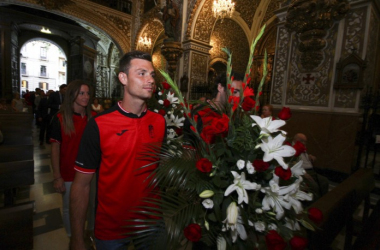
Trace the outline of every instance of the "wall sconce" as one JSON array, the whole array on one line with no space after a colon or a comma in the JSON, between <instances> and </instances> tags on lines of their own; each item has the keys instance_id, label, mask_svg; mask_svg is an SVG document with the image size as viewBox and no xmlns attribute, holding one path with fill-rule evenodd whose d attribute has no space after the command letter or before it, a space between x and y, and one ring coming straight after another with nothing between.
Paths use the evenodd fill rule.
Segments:
<instances>
[{"instance_id":1,"label":"wall sconce","mask_svg":"<svg viewBox=\"0 0 380 250\"><path fill-rule=\"evenodd\" d=\"M150 38L149 38L145 35L144 37L140 37L139 42L141 45L147 48L150 47L152 43Z\"/></svg>"}]
</instances>

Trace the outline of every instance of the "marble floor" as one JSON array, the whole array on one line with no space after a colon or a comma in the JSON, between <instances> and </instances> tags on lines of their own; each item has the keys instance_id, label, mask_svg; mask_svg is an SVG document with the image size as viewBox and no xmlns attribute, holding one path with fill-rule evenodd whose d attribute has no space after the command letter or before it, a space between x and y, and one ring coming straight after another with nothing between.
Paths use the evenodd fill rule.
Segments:
<instances>
[{"instance_id":1,"label":"marble floor","mask_svg":"<svg viewBox=\"0 0 380 250\"><path fill-rule=\"evenodd\" d=\"M65 250L69 249L69 238L64 230L61 213L62 199L61 195L54 191L52 180L53 180L52 170L50 164L50 144L39 145L38 138L38 129L34 128L33 132L35 171L35 184L27 187L22 187L18 189L17 196L17 203L25 201L35 201L35 210L33 226L34 228L34 250ZM380 182L377 178L376 185L376 189L371 195L371 204L374 206L380 198ZM336 250L343 249L344 235L344 230L343 230L336 239L331 249ZM380 152L375 160L375 173L379 173L380 163ZM355 220L360 220L362 211L362 206L355 212ZM339 182L330 181L330 189L334 188Z\"/></svg>"}]
</instances>

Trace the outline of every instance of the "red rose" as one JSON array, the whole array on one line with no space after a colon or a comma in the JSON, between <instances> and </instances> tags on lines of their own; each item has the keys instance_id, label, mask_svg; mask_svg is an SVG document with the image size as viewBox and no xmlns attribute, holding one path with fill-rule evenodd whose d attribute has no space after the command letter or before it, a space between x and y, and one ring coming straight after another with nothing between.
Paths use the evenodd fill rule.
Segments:
<instances>
[{"instance_id":1,"label":"red rose","mask_svg":"<svg viewBox=\"0 0 380 250\"><path fill-rule=\"evenodd\" d=\"M244 111L249 111L254 108L254 107L256 103L253 99L249 97L245 97L242 104L242 107Z\"/></svg>"},{"instance_id":2,"label":"red rose","mask_svg":"<svg viewBox=\"0 0 380 250\"><path fill-rule=\"evenodd\" d=\"M308 244L308 240L306 238L298 236L294 236L289 242L292 250L302 250L306 248Z\"/></svg>"},{"instance_id":3,"label":"red rose","mask_svg":"<svg viewBox=\"0 0 380 250\"><path fill-rule=\"evenodd\" d=\"M274 230L270 230L266 236L266 243L268 250L280 250L285 249L286 245L287 245L286 243L280 235Z\"/></svg>"},{"instance_id":4,"label":"red rose","mask_svg":"<svg viewBox=\"0 0 380 250\"><path fill-rule=\"evenodd\" d=\"M157 112L162 115L163 117L166 113L164 109L162 109Z\"/></svg>"},{"instance_id":5,"label":"red rose","mask_svg":"<svg viewBox=\"0 0 380 250\"><path fill-rule=\"evenodd\" d=\"M304 144L299 141L297 141L293 146L293 147L296 151L295 155L293 156L297 157L301 154L305 152L306 152L306 148Z\"/></svg>"},{"instance_id":6,"label":"red rose","mask_svg":"<svg viewBox=\"0 0 380 250\"><path fill-rule=\"evenodd\" d=\"M281 178L281 179L285 180L289 180L292 174L290 169L289 168L286 170L281 167L281 166L277 166L275 170L275 174Z\"/></svg>"},{"instance_id":7,"label":"red rose","mask_svg":"<svg viewBox=\"0 0 380 250\"><path fill-rule=\"evenodd\" d=\"M228 132L229 124L229 119L227 115L225 114L223 114L221 118L220 116L219 119L213 119L211 125L214 129L216 134L226 134L224 133Z\"/></svg>"},{"instance_id":8,"label":"red rose","mask_svg":"<svg viewBox=\"0 0 380 250\"><path fill-rule=\"evenodd\" d=\"M215 140L215 136L220 136L225 137L227 134L229 127L228 128L229 123L229 119L227 115L226 114L220 115L212 111L211 112L206 114L202 116L203 128L201 134L200 134L203 140L207 143L213 143Z\"/></svg>"},{"instance_id":9,"label":"red rose","mask_svg":"<svg viewBox=\"0 0 380 250\"><path fill-rule=\"evenodd\" d=\"M256 171L259 172L263 172L267 170L269 168L270 164L260 159L256 159L255 161L254 159L253 165Z\"/></svg>"},{"instance_id":10,"label":"red rose","mask_svg":"<svg viewBox=\"0 0 380 250\"><path fill-rule=\"evenodd\" d=\"M201 159L197 161L196 166L196 168L202 172L207 173L211 172L212 168L212 162L210 161L206 158L201 158Z\"/></svg>"},{"instance_id":11,"label":"red rose","mask_svg":"<svg viewBox=\"0 0 380 250\"><path fill-rule=\"evenodd\" d=\"M317 208L316 208L313 207L308 209L308 215L309 219L315 223L315 224L319 225L323 220L323 213Z\"/></svg>"},{"instance_id":12,"label":"red rose","mask_svg":"<svg viewBox=\"0 0 380 250\"><path fill-rule=\"evenodd\" d=\"M184 230L184 234L187 239L193 242L198 242L201 238L201 227L197 224L193 224L195 223L188 225Z\"/></svg>"},{"instance_id":13,"label":"red rose","mask_svg":"<svg viewBox=\"0 0 380 250\"><path fill-rule=\"evenodd\" d=\"M208 127L203 127L202 131L200 135L203 140L208 144L216 142L215 141L215 134L214 129L210 126L206 126Z\"/></svg>"},{"instance_id":14,"label":"red rose","mask_svg":"<svg viewBox=\"0 0 380 250\"><path fill-rule=\"evenodd\" d=\"M291 143L289 141L285 141L284 144L284 145L291 146L292 147ZM272 119L273 121L273 116Z\"/></svg>"},{"instance_id":15,"label":"red rose","mask_svg":"<svg viewBox=\"0 0 380 250\"><path fill-rule=\"evenodd\" d=\"M171 88L169 84L166 82L162 82L162 84L163 88L167 90Z\"/></svg>"},{"instance_id":16,"label":"red rose","mask_svg":"<svg viewBox=\"0 0 380 250\"><path fill-rule=\"evenodd\" d=\"M169 107L170 105L170 101L166 99L165 99L163 103L164 107Z\"/></svg>"},{"instance_id":17,"label":"red rose","mask_svg":"<svg viewBox=\"0 0 380 250\"><path fill-rule=\"evenodd\" d=\"M284 106L280 112L279 111L278 118L282 120L286 120L290 119L292 115L290 109L291 108L285 107Z\"/></svg>"}]
</instances>

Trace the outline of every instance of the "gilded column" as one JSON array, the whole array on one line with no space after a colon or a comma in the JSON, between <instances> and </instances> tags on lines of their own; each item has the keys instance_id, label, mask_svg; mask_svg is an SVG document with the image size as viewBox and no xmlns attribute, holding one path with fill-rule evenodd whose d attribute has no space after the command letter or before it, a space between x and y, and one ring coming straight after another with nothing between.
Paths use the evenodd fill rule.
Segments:
<instances>
[{"instance_id":1,"label":"gilded column","mask_svg":"<svg viewBox=\"0 0 380 250\"><path fill-rule=\"evenodd\" d=\"M203 82L207 82L208 71L209 65L209 55L210 57L209 50L213 47L208 44L192 40L189 40L183 43L184 53L183 57L184 63L183 70L183 75L188 77L187 86L180 86L181 90L187 89L187 98L191 100L191 87L195 84Z\"/></svg>"}]
</instances>

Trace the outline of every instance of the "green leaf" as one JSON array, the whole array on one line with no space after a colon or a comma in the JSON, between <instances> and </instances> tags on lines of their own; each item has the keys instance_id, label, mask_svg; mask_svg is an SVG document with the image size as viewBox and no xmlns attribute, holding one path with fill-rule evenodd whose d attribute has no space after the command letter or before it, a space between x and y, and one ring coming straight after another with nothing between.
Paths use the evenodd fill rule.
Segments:
<instances>
[{"instance_id":1,"label":"green leaf","mask_svg":"<svg viewBox=\"0 0 380 250\"><path fill-rule=\"evenodd\" d=\"M311 224L306 221L302 219L298 221L306 228L312 231L315 231L315 229Z\"/></svg>"}]
</instances>

